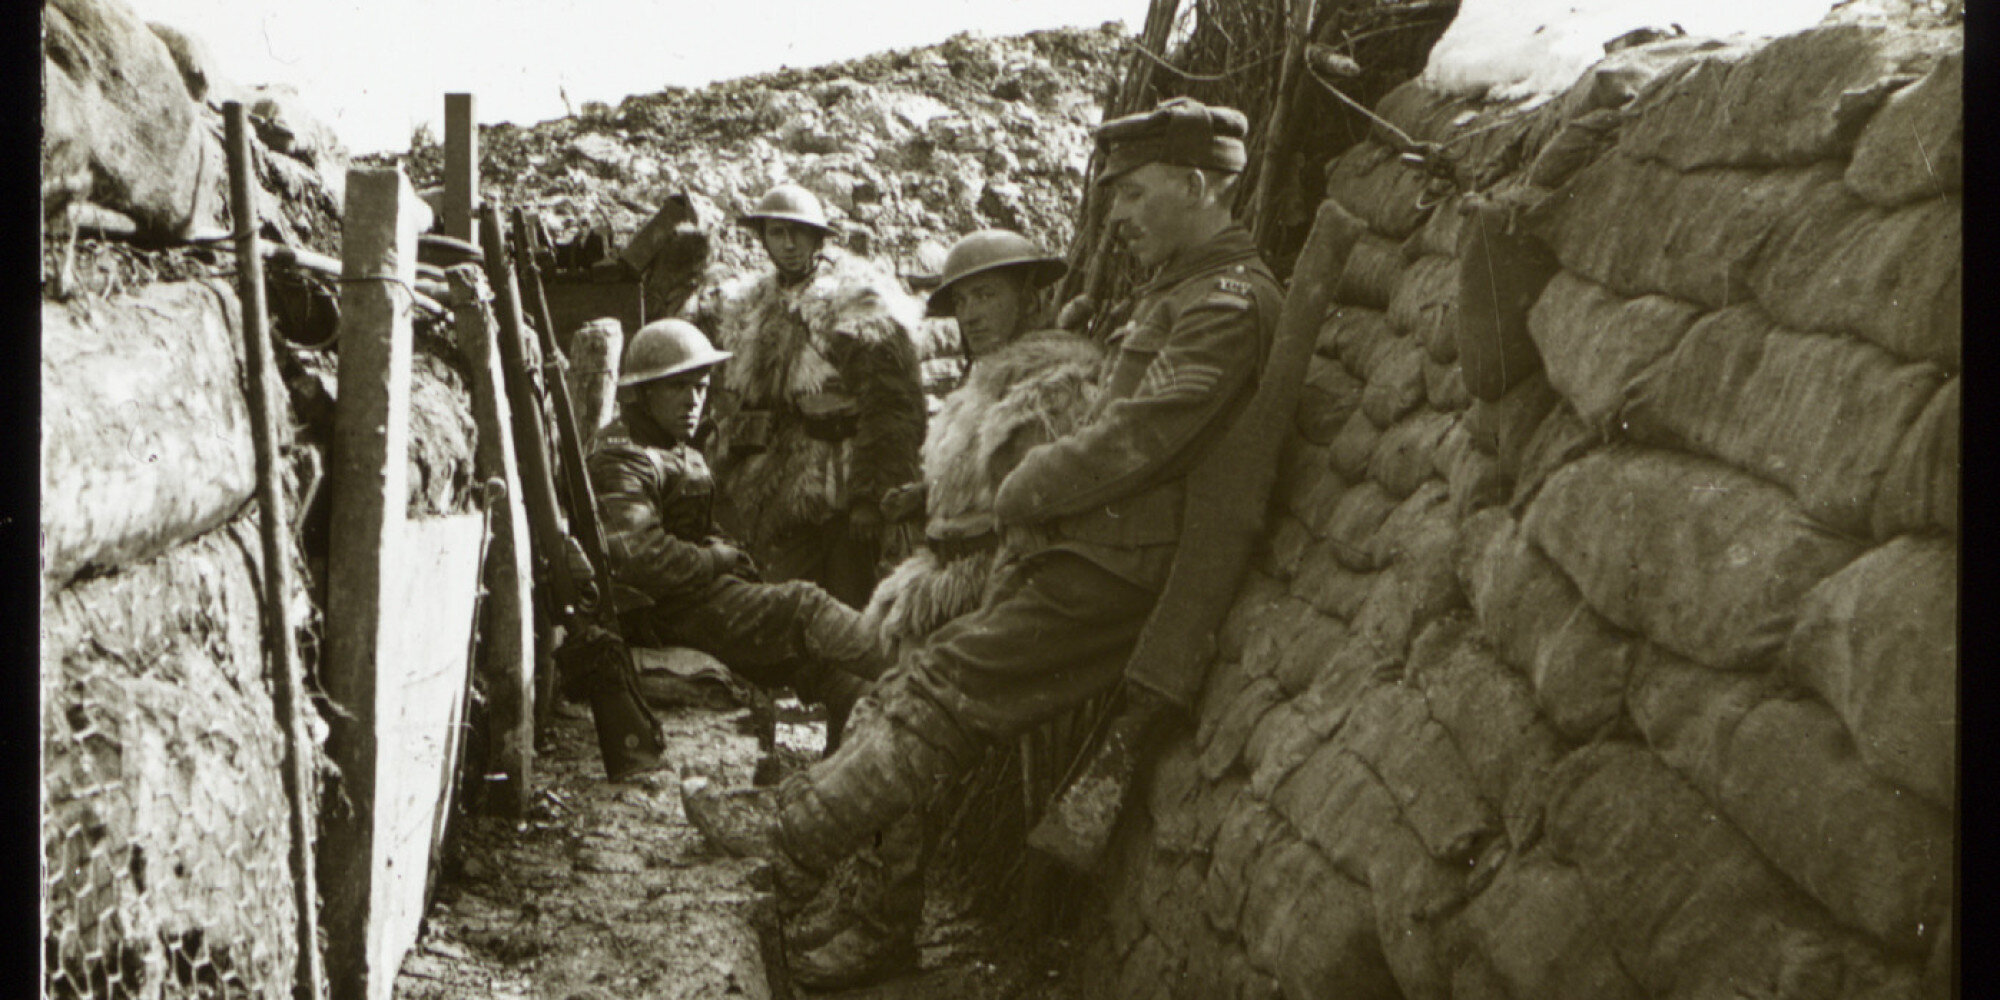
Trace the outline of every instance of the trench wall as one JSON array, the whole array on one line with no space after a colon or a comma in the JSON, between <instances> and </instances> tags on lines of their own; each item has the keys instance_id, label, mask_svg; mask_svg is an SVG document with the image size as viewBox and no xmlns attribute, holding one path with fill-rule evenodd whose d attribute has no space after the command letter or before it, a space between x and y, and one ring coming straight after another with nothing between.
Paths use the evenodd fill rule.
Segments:
<instances>
[{"instance_id":1,"label":"trench wall","mask_svg":"<svg viewBox=\"0 0 2000 1000\"><path fill-rule=\"evenodd\" d=\"M1397 158L1382 130L1329 167L1327 193L1358 232L1321 331L1256 569L1230 613L1195 725L1171 740L1119 830L1080 968L1086 995L1128 997L1906 997L1947 995L1953 883L1959 374L1959 34L1845 26L1749 45L1676 40L1621 52L1557 99L1527 114L1403 86L1377 109L1416 140L1441 143L1451 161L1430 174Z\"/></svg>"}]
</instances>

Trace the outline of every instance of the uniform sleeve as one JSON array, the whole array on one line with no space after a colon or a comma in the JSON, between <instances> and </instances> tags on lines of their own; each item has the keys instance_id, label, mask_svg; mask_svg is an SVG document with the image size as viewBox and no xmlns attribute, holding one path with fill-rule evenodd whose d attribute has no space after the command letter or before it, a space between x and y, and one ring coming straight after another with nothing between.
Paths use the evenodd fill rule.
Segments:
<instances>
[{"instance_id":1,"label":"uniform sleeve","mask_svg":"<svg viewBox=\"0 0 2000 1000\"><path fill-rule=\"evenodd\" d=\"M699 590L726 569L725 554L717 548L684 541L666 532L651 488L656 474L648 457L631 449L605 448L594 453L588 462L606 541L613 579L658 600L676 598ZM660 483L660 490L675 490L676 483Z\"/></svg>"},{"instance_id":2,"label":"uniform sleeve","mask_svg":"<svg viewBox=\"0 0 2000 1000\"><path fill-rule=\"evenodd\" d=\"M1131 395L1111 402L1097 420L1078 431L1027 453L998 490L995 510L1003 524L1029 524L1077 513L1143 490L1182 469L1186 453L1256 376L1261 341L1256 310L1245 296L1215 293L1181 312Z\"/></svg>"},{"instance_id":3,"label":"uniform sleeve","mask_svg":"<svg viewBox=\"0 0 2000 1000\"><path fill-rule=\"evenodd\" d=\"M927 414L914 344L898 329L877 337L839 336L832 361L855 400L857 411L856 431L850 445L847 497L878 503L890 489L921 478L920 452Z\"/></svg>"}]
</instances>

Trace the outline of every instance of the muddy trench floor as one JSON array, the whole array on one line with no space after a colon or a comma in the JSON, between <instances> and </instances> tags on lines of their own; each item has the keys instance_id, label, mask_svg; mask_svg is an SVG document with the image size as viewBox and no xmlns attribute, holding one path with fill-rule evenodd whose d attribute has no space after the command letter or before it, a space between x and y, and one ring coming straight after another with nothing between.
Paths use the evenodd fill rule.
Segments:
<instances>
[{"instance_id":1,"label":"muddy trench floor","mask_svg":"<svg viewBox=\"0 0 2000 1000\"><path fill-rule=\"evenodd\" d=\"M677 785L681 771L720 775L732 784L748 784L761 754L745 709L687 706L660 709L671 766L620 784L604 781L588 714L563 705L541 737L530 807L521 821L478 815L460 817L438 867L434 892L417 942L405 958L393 990L396 1000L457 1000L478 997L578 1000L735 997L952 998L956 1000L1074 1000L1061 970L1069 944L1047 933L997 927L969 904L970 889L929 883L919 969L871 986L830 993L814 993L788 982L771 908L769 869L761 862L726 857L710 850L682 812ZM781 701L777 752L795 764L819 757L824 725Z\"/></svg>"}]
</instances>

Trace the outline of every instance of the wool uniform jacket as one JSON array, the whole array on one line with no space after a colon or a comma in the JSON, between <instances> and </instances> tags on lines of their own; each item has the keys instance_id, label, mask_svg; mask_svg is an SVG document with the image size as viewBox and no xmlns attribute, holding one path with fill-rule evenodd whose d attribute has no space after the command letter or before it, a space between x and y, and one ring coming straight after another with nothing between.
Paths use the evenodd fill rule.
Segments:
<instances>
[{"instance_id":1,"label":"wool uniform jacket","mask_svg":"<svg viewBox=\"0 0 2000 1000\"><path fill-rule=\"evenodd\" d=\"M1008 345L973 362L962 385L947 397L929 425L922 453L926 502L926 545L899 564L876 588L864 615L890 646L914 642L944 623L976 608L986 596L994 566L1009 554L1040 549L1053 540L1046 530L1024 525L1001 535L994 516L994 495L1001 482L1028 450L1068 433L1080 422L1096 396L1096 375L1104 352L1090 340L1058 329L1027 333Z\"/></svg>"},{"instance_id":2,"label":"wool uniform jacket","mask_svg":"<svg viewBox=\"0 0 2000 1000\"><path fill-rule=\"evenodd\" d=\"M1156 591L1165 583L1180 533L1187 473L1251 395L1272 342L1283 293L1246 230L1233 225L1205 243L1182 251L1137 292L1131 320L1111 335L1103 393L1077 431L1029 452L999 488L994 509L1002 525L1045 526L1057 540L1052 548L1071 551L1140 586Z\"/></svg>"},{"instance_id":3,"label":"wool uniform jacket","mask_svg":"<svg viewBox=\"0 0 2000 1000\"><path fill-rule=\"evenodd\" d=\"M675 605L695 598L713 580L737 567L736 552L730 540L716 532L712 520L715 487L708 465L694 445L674 441L641 412L625 412L601 431L587 464L605 535L611 569L613 605L622 611L649 605Z\"/></svg>"},{"instance_id":4,"label":"wool uniform jacket","mask_svg":"<svg viewBox=\"0 0 2000 1000\"><path fill-rule=\"evenodd\" d=\"M718 486L754 544L791 530L819 524L858 501L877 504L889 489L917 478L926 413L916 341L922 309L889 274L865 259L828 246L807 281L785 288L771 270L723 284L691 306L692 317L715 335L719 347L735 354L719 371L716 411L719 434L715 447ZM753 416L768 429L758 451L749 447L747 429Z\"/></svg>"}]
</instances>

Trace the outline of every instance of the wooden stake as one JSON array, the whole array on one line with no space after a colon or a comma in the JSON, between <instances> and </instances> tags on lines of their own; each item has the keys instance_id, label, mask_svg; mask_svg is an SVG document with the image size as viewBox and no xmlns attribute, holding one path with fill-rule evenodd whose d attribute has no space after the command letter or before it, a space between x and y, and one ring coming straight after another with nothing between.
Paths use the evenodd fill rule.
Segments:
<instances>
[{"instance_id":1,"label":"wooden stake","mask_svg":"<svg viewBox=\"0 0 2000 1000\"><path fill-rule=\"evenodd\" d=\"M354 169L347 172L340 307L338 391L330 461L331 515L323 684L341 711L332 721L328 749L340 770L346 807L330 816L325 844L329 972L334 1000L362 1000L386 995L396 970L371 968L377 932L372 924L377 859L377 668L385 634L383 620L403 613L391 603L392 582L385 573L385 552L401 542L405 523L413 330L408 285L415 278L417 221L422 206L400 169Z\"/></svg>"},{"instance_id":2,"label":"wooden stake","mask_svg":"<svg viewBox=\"0 0 2000 1000\"><path fill-rule=\"evenodd\" d=\"M535 691L535 646L532 577L527 515L522 499L520 468L513 435L513 421L486 276L477 265L454 266L448 273L460 347L471 365L474 418L477 430L477 474L482 480L498 478L505 483L504 510L492 513L493 527L484 580L488 594L482 626L484 640L479 667L488 679L492 756L499 780L488 783L493 812L512 819L522 816L533 789Z\"/></svg>"},{"instance_id":3,"label":"wooden stake","mask_svg":"<svg viewBox=\"0 0 2000 1000\"><path fill-rule=\"evenodd\" d=\"M276 405L280 397L269 330L251 165L247 111L238 101L224 104L225 138L246 350L247 392L255 457L262 561L265 647L273 657L273 704L283 731L282 779L289 806L290 864L293 877L298 961L294 997L315 1000L323 996L324 970L318 944L318 899L312 846L318 833L312 799L311 737L306 725L303 674L299 660L290 599L296 588L288 545L290 518L280 481Z\"/></svg>"},{"instance_id":4,"label":"wooden stake","mask_svg":"<svg viewBox=\"0 0 2000 1000\"><path fill-rule=\"evenodd\" d=\"M474 95L467 93L447 93L445 97L445 156L443 220L447 236L477 245L476 210L479 194L479 152Z\"/></svg>"}]
</instances>

